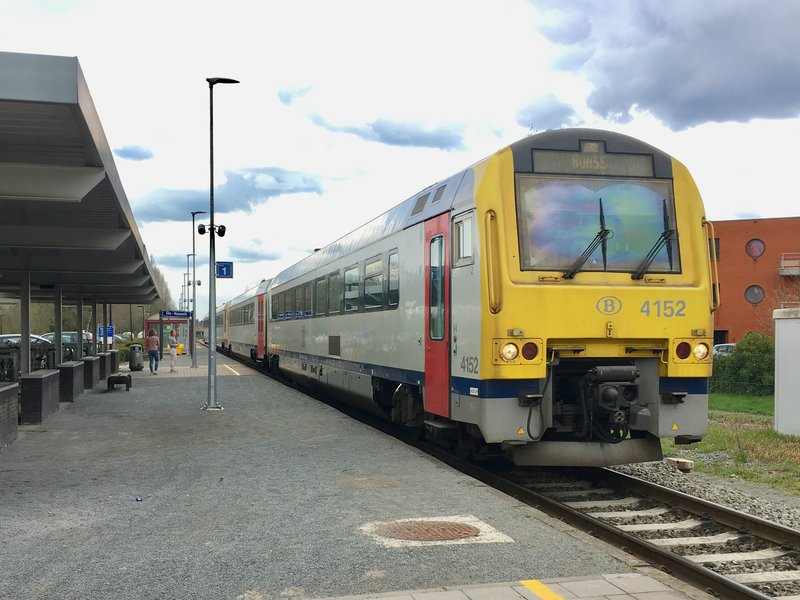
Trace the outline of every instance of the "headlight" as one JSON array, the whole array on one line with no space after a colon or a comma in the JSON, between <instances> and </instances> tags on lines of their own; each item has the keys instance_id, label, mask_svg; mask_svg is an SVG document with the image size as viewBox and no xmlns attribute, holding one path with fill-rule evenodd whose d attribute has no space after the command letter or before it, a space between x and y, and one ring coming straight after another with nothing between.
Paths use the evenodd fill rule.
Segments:
<instances>
[{"instance_id":1,"label":"headlight","mask_svg":"<svg viewBox=\"0 0 800 600\"><path fill-rule=\"evenodd\" d=\"M694 357L698 360L703 360L708 357L709 353L709 348L707 344L703 343L700 343L694 346L693 351Z\"/></svg>"},{"instance_id":2,"label":"headlight","mask_svg":"<svg viewBox=\"0 0 800 600\"><path fill-rule=\"evenodd\" d=\"M519 350L517 346L513 343L510 342L503 345L500 350L500 355L502 359L509 362L515 360L519 354Z\"/></svg>"}]
</instances>

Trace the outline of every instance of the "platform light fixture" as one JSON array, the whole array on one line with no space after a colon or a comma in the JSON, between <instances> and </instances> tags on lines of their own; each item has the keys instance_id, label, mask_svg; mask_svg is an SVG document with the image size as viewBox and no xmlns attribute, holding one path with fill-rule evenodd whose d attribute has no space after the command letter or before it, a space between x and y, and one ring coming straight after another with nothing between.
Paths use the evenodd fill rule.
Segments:
<instances>
[{"instance_id":1,"label":"platform light fixture","mask_svg":"<svg viewBox=\"0 0 800 600\"><path fill-rule=\"evenodd\" d=\"M225 232L225 226L215 226L214 217L214 138L213 115L213 92L215 84L238 84L239 80L219 77L205 78L209 85L210 145L210 181L209 224L207 229L210 237L209 272L209 329L208 344L209 348L208 367L208 402L202 409L209 410L220 410L224 408L217 403L216 368L216 274L215 235L224 236ZM200 225L197 232L203 235L206 231L206 226Z\"/></svg>"}]
</instances>

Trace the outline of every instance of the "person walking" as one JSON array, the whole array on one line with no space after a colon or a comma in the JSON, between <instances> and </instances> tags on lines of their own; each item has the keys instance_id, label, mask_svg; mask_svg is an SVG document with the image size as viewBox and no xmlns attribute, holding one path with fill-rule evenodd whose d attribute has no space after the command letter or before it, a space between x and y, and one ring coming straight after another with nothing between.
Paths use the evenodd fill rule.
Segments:
<instances>
[{"instance_id":1,"label":"person walking","mask_svg":"<svg viewBox=\"0 0 800 600\"><path fill-rule=\"evenodd\" d=\"M170 363L170 373L176 372L175 365L176 367L178 343L179 345L177 327L174 327L171 332L169 341Z\"/></svg>"},{"instance_id":2,"label":"person walking","mask_svg":"<svg viewBox=\"0 0 800 600\"><path fill-rule=\"evenodd\" d=\"M159 357L159 339L156 333L155 329L151 328L148 332L148 336L145 340L145 347L148 353L149 360L149 364L151 375L158 375Z\"/></svg>"}]
</instances>

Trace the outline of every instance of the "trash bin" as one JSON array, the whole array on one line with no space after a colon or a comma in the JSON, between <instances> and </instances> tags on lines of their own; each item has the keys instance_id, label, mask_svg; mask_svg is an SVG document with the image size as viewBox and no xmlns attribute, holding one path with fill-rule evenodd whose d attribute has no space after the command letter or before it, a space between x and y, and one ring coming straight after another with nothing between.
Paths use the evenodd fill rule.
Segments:
<instances>
[{"instance_id":1,"label":"trash bin","mask_svg":"<svg viewBox=\"0 0 800 600\"><path fill-rule=\"evenodd\" d=\"M143 356L143 346L140 344L131 344L128 349L129 349L129 369L132 371L138 371L144 369Z\"/></svg>"}]
</instances>

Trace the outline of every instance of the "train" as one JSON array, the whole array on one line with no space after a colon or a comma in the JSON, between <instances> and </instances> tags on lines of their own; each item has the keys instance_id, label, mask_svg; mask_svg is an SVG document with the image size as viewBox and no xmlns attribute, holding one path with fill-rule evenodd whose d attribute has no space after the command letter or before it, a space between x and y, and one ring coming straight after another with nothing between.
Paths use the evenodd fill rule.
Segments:
<instances>
[{"instance_id":1,"label":"train","mask_svg":"<svg viewBox=\"0 0 800 600\"><path fill-rule=\"evenodd\" d=\"M707 431L708 381L712 371L713 313L720 302L715 257L708 247L714 235L695 182L686 167L670 155L638 139L615 132L580 128L554 130L531 135L432 185L217 309L219 350L250 360L308 387L319 389L450 447L461 456L477 458L501 454L520 466L606 466L663 459L660 438L673 438L678 445L699 442Z\"/></svg>"}]
</instances>

